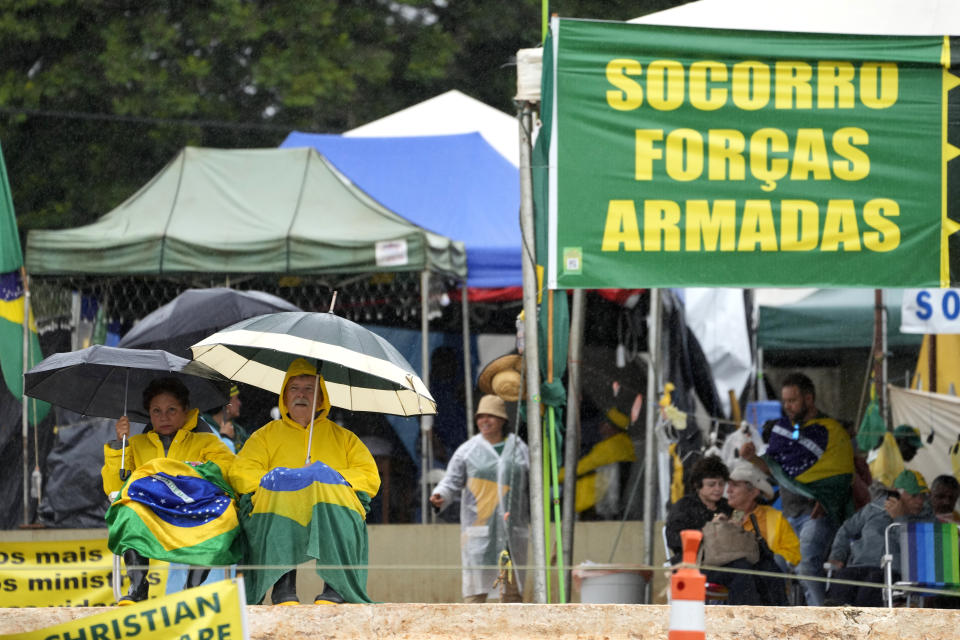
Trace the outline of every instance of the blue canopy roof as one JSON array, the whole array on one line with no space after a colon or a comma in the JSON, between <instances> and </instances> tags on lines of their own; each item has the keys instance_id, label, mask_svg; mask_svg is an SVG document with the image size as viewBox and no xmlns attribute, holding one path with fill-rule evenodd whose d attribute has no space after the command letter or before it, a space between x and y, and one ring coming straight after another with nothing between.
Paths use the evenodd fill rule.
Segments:
<instances>
[{"instance_id":1,"label":"blue canopy roof","mask_svg":"<svg viewBox=\"0 0 960 640\"><path fill-rule=\"evenodd\" d=\"M314 147L355 184L381 204L419 226L464 243L467 251L468 286L489 288L521 286L521 237L519 225L520 192L518 170L477 133L438 136L375 138L351 137L329 134L312 134L293 131L280 147Z\"/></svg>"}]
</instances>

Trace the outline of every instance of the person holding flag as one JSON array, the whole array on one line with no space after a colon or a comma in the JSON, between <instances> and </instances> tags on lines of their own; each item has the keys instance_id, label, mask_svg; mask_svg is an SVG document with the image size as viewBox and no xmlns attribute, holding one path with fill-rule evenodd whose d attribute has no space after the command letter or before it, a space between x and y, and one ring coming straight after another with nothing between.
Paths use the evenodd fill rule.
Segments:
<instances>
[{"instance_id":1,"label":"person holding flag","mask_svg":"<svg viewBox=\"0 0 960 640\"><path fill-rule=\"evenodd\" d=\"M296 569L285 568L315 558L325 589L313 599L314 604L371 603L366 590L368 551L366 516L371 501L381 487L375 459L357 435L328 419L331 404L324 380L315 366L303 358L296 358L287 369L278 402L280 416L254 432L242 447L230 472L230 480L241 496L241 521L249 543L248 564L270 567L248 572L245 583L248 602L259 604L272 584L272 604L299 605L296 589Z\"/></svg>"},{"instance_id":2,"label":"person holding flag","mask_svg":"<svg viewBox=\"0 0 960 640\"><path fill-rule=\"evenodd\" d=\"M130 420L124 415L115 425L117 439L104 446L104 464L101 472L104 492L117 496L105 515L109 531L108 546L113 553L123 557L130 582L129 592L118 601L118 605L128 605L148 598L147 565L149 559L193 565L187 574L186 588L202 585L212 565L228 565L239 561L242 549L233 491L224 478L235 457L215 434L197 427L199 411L190 407L189 389L174 376L153 379L143 392L143 406L150 418L151 430L130 437Z\"/></svg>"}]
</instances>

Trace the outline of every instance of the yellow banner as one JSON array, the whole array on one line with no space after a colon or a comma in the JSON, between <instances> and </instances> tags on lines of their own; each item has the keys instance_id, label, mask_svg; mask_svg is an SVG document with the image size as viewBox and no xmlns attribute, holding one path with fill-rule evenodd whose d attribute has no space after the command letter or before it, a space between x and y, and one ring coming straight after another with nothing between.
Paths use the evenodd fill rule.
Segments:
<instances>
[{"instance_id":1,"label":"yellow banner","mask_svg":"<svg viewBox=\"0 0 960 640\"><path fill-rule=\"evenodd\" d=\"M156 599L122 607L66 623L34 631L0 636L6 640L71 640L79 638L136 638L140 640L229 640L247 639L245 599L242 577L182 591Z\"/></svg>"},{"instance_id":2,"label":"yellow banner","mask_svg":"<svg viewBox=\"0 0 960 640\"><path fill-rule=\"evenodd\" d=\"M106 606L116 603L113 591L113 555L107 546L107 539L30 542L0 542L0 607L97 606ZM151 561L151 568L148 574L149 590L152 598L165 593L168 571L167 563ZM124 571L121 571L121 591L125 592L129 584Z\"/></svg>"}]
</instances>

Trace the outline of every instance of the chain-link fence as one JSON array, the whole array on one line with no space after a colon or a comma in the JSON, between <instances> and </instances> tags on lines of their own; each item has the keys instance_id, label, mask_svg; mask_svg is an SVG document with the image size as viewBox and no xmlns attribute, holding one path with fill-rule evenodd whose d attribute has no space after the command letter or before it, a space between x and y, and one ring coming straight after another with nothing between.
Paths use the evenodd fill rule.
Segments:
<instances>
[{"instance_id":1,"label":"chain-link fence","mask_svg":"<svg viewBox=\"0 0 960 640\"><path fill-rule=\"evenodd\" d=\"M188 289L227 286L242 290L258 290L278 296L308 311L328 311L336 291L335 312L358 323L419 328L421 308L419 272L365 274L341 278L282 275L233 275L199 274L176 276L88 276L34 277L31 281L31 304L40 334L57 329L75 330L81 321L92 321L100 311L110 331L122 336L138 320ZM449 304L449 292L459 285L455 280L431 275L428 302L428 318L442 325L455 320Z\"/></svg>"},{"instance_id":2,"label":"chain-link fence","mask_svg":"<svg viewBox=\"0 0 960 640\"><path fill-rule=\"evenodd\" d=\"M328 311L336 291L335 314L359 323L420 332L421 324L420 272L366 274L332 277L251 274L247 275L204 274L124 276L33 276L29 282L31 303L41 340L42 355L82 348L94 343L115 344L142 318L191 288L229 287L239 290L254 290L276 295L307 311ZM391 444L394 493L384 500L391 521L416 521L416 507L406 494L416 497L416 455L406 453L404 445L385 419L359 414L337 415L356 432L381 437ZM431 334L447 334L440 342L448 347L461 343L462 309L456 291L459 281L431 274L427 308ZM464 383L459 351L454 353L454 363L447 372L431 357L431 368L437 367L436 384L431 387L444 400L445 422L463 429ZM497 323L500 319L512 330L519 301L471 304L471 332L503 332ZM250 426L265 424L276 401L275 394L247 385L241 385L243 423ZM71 504L59 507L48 500L43 509L42 521L49 526L83 526ZM61 430L74 424L78 418L54 410L42 432L48 434L56 424ZM43 463L53 442L46 442L40 449L38 464L44 471L45 479L55 484L57 470ZM99 505L92 505L93 519L97 520ZM96 437L98 447L104 438ZM91 482L98 480L93 472Z\"/></svg>"}]
</instances>

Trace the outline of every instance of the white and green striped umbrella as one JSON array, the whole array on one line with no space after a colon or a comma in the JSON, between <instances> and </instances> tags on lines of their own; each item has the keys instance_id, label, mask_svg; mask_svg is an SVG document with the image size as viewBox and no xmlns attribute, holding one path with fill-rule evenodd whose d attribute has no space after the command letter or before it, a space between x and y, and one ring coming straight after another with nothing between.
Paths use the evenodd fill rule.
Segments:
<instances>
[{"instance_id":1,"label":"white and green striped umbrella","mask_svg":"<svg viewBox=\"0 0 960 640\"><path fill-rule=\"evenodd\" d=\"M205 364L233 380L253 385L280 394L287 367L299 356L316 362L325 381L331 404L348 410L377 412L405 416L436 413L436 404L429 391L404 357L386 340L360 325L331 313L311 312L283 312L263 315L241 321L206 338L191 347L194 360Z\"/></svg>"}]
</instances>

